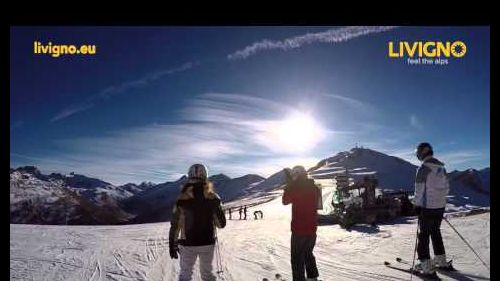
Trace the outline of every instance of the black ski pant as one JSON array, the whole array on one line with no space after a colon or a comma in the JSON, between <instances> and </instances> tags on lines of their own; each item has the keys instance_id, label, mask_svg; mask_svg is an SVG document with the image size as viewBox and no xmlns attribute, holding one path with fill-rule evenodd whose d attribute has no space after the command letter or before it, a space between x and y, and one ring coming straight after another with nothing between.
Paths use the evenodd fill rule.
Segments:
<instances>
[{"instance_id":1,"label":"black ski pant","mask_svg":"<svg viewBox=\"0 0 500 281\"><path fill-rule=\"evenodd\" d=\"M419 230L417 251L419 260L430 259L430 252L429 248L430 238L431 238L433 247L434 255L441 255L445 254L445 250L440 229L441 224L443 217L444 212L444 208L436 209L428 209L422 208L419 217L419 221L420 225Z\"/></svg>"},{"instance_id":2,"label":"black ski pant","mask_svg":"<svg viewBox=\"0 0 500 281\"><path fill-rule=\"evenodd\" d=\"M316 242L316 234L312 235L300 235L292 234L291 239L291 263L292 269L293 281L305 281L305 271L307 274L307 278L315 278L319 276L315 258L313 254L313 250Z\"/></svg>"}]
</instances>

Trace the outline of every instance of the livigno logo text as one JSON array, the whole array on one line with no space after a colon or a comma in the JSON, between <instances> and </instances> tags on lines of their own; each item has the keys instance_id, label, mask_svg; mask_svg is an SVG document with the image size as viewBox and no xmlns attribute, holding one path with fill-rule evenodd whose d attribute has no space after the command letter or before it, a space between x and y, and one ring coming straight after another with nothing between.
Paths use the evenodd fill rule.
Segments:
<instances>
[{"instance_id":1,"label":"livigno logo text","mask_svg":"<svg viewBox=\"0 0 500 281\"><path fill-rule=\"evenodd\" d=\"M451 62L449 61L463 58L467 52L467 47L465 43L457 40L458 41L402 41L394 42L392 41L388 42L388 57L392 59L404 59L407 64L412 65L447 65Z\"/></svg>"}]
</instances>

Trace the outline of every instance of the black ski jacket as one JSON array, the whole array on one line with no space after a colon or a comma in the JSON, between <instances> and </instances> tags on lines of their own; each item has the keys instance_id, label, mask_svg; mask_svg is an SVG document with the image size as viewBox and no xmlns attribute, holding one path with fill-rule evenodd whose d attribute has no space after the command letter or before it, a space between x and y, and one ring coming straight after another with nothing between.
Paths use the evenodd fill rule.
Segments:
<instances>
[{"instance_id":1,"label":"black ski jacket","mask_svg":"<svg viewBox=\"0 0 500 281\"><path fill-rule=\"evenodd\" d=\"M213 190L211 182L206 183L197 182L193 183L188 183L184 186L180 195L174 207L173 217L171 221L171 227L169 233L169 241L170 245L174 245L178 244L186 246L194 246L213 245L215 242L215 227L224 228L226 224L225 216L221 207L220 198Z\"/></svg>"}]
</instances>

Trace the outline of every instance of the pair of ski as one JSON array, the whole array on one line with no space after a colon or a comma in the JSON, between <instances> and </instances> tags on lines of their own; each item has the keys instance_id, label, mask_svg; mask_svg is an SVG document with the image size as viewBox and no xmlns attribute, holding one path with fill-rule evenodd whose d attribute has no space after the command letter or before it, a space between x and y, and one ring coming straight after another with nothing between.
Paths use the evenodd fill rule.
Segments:
<instances>
[{"instance_id":1,"label":"pair of ski","mask_svg":"<svg viewBox=\"0 0 500 281\"><path fill-rule=\"evenodd\" d=\"M275 279L273 280L280 281L285 281L287 280L282 278L284 277L280 276L282 275L278 273L276 274L275 275ZM269 279L267 278L263 278L262 281L269 281ZM317 281L321 281L323 280L319 280Z\"/></svg>"},{"instance_id":2,"label":"pair of ski","mask_svg":"<svg viewBox=\"0 0 500 281\"><path fill-rule=\"evenodd\" d=\"M388 267L389 268L405 272L410 273L424 280L429 281L437 281L442 279L437 275L436 271L435 273L429 274L423 273L417 270L411 268L411 267L411 263L401 258L397 257L396 260L399 264L409 265L410 267L410 268L405 268L398 266L396 266L387 261L384 261L384 265ZM446 263L449 264L445 267L436 267L437 271L457 271L453 268L452 261L453 260L451 260Z\"/></svg>"},{"instance_id":3,"label":"pair of ski","mask_svg":"<svg viewBox=\"0 0 500 281\"><path fill-rule=\"evenodd\" d=\"M279 281L281 280L286 281L286 279L282 279L282 278L281 274L277 273L276 275L275 273L275 279L273 280ZM269 281L269 279L267 278L263 278L262 281Z\"/></svg>"}]
</instances>

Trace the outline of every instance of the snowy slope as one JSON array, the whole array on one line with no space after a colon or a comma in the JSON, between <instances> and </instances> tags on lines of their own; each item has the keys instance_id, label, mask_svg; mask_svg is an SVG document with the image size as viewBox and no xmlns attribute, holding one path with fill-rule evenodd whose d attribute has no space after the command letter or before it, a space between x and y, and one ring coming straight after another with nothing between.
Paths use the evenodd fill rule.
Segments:
<instances>
[{"instance_id":1,"label":"snowy slope","mask_svg":"<svg viewBox=\"0 0 500 281\"><path fill-rule=\"evenodd\" d=\"M168 252L168 223L119 226L61 226L11 225L10 236L10 280L173 280L177 280L180 261L170 259ZM408 274L388 269L382 264L385 259L391 261L398 256L411 260L414 244L416 222L413 217L394 224L381 225L377 228L363 225L356 226L350 233L334 225L319 226L315 253L322 280L409 280ZM280 196L271 201L251 208L250 212L257 208L264 212L264 220L229 220L226 228L218 231L225 280L244 281L256 281L266 277L273 281L275 273L280 273L286 280L291 280L290 267L290 206L282 206ZM489 280L489 271L483 267L473 254L447 225L443 224L442 229L448 255L454 259L454 265L461 270L454 279L441 274L442 280ZM449 219L489 264L490 252L490 214L486 214ZM201 280L196 268L194 280ZM243 205L244 201L236 204Z\"/></svg>"}]
</instances>

